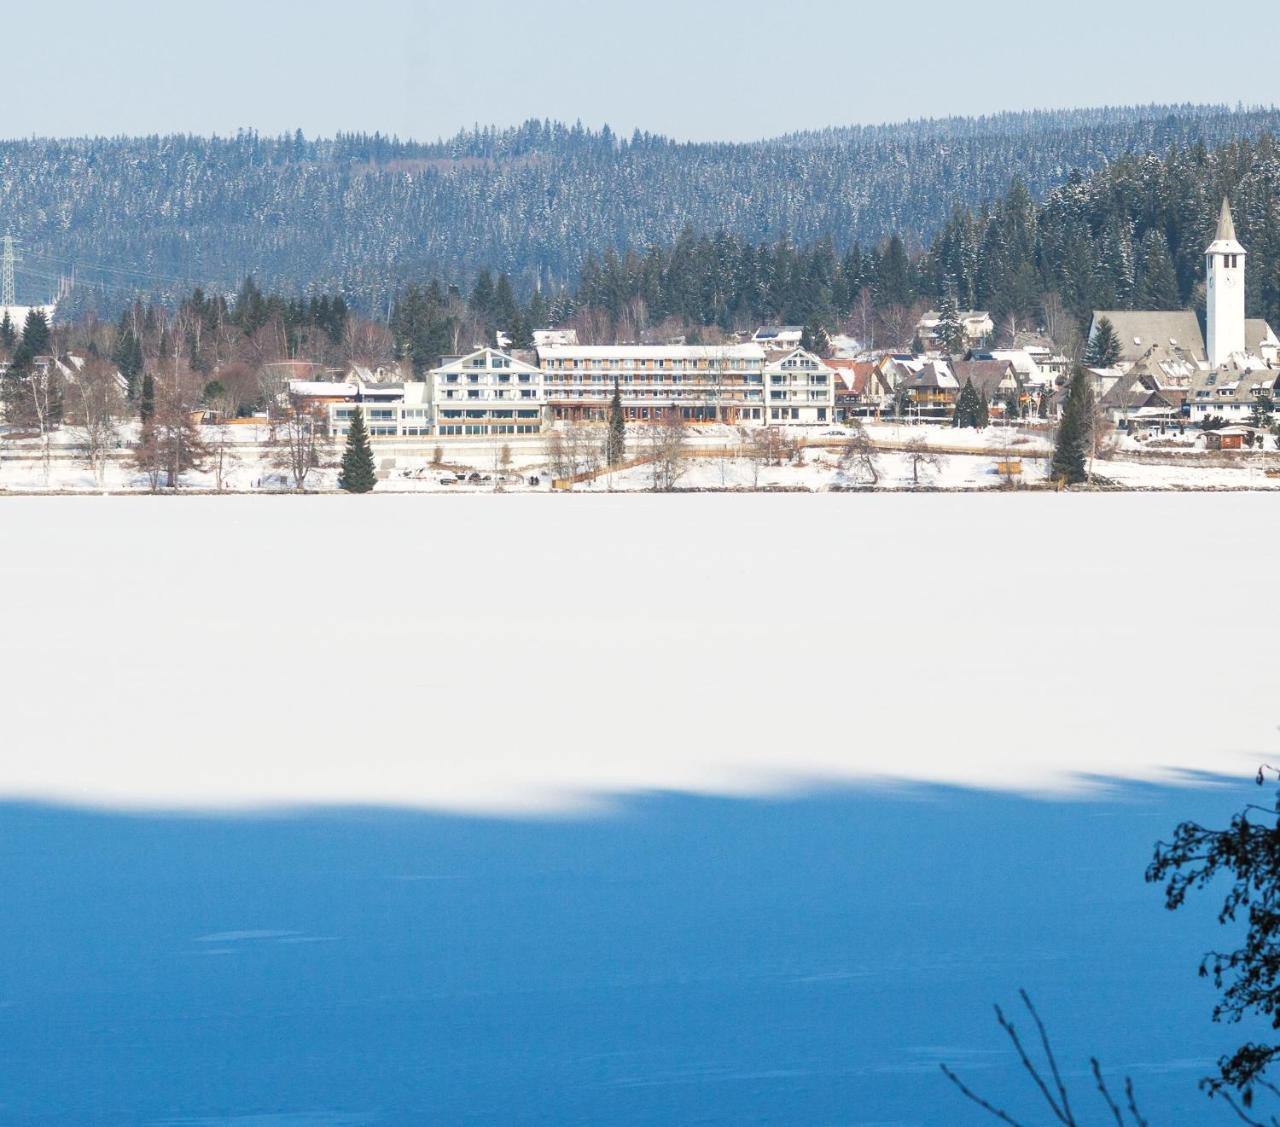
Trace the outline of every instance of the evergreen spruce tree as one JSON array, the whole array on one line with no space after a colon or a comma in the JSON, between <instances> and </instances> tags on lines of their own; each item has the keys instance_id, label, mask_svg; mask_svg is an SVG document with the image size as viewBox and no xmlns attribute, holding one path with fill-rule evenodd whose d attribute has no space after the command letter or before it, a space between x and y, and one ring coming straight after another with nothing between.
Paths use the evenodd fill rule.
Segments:
<instances>
[{"instance_id":1,"label":"evergreen spruce tree","mask_svg":"<svg viewBox=\"0 0 1280 1127\"><path fill-rule=\"evenodd\" d=\"M339 488L352 493L366 493L375 489L376 479L374 460L362 409L357 406L352 417L342 460L339 481Z\"/></svg>"},{"instance_id":2,"label":"evergreen spruce tree","mask_svg":"<svg viewBox=\"0 0 1280 1127\"><path fill-rule=\"evenodd\" d=\"M971 428L980 429L986 425L986 407L982 396L969 378L957 397L953 418L953 426L957 428Z\"/></svg>"},{"instance_id":3,"label":"evergreen spruce tree","mask_svg":"<svg viewBox=\"0 0 1280 1127\"><path fill-rule=\"evenodd\" d=\"M964 354L967 342L967 334L954 297L949 292L942 303L939 313L939 322L935 331L937 340L942 350L952 355Z\"/></svg>"},{"instance_id":4,"label":"evergreen spruce tree","mask_svg":"<svg viewBox=\"0 0 1280 1127\"><path fill-rule=\"evenodd\" d=\"M11 350L17 342L17 332L12 321L8 310L6 309L0 322L0 344L7 350Z\"/></svg>"},{"instance_id":5,"label":"evergreen spruce tree","mask_svg":"<svg viewBox=\"0 0 1280 1127\"><path fill-rule=\"evenodd\" d=\"M139 417L144 425L149 424L153 419L155 412L155 387L153 377L149 373L143 377L141 396L139 406Z\"/></svg>"},{"instance_id":6,"label":"evergreen spruce tree","mask_svg":"<svg viewBox=\"0 0 1280 1127\"><path fill-rule=\"evenodd\" d=\"M1092 439L1094 404L1091 377L1084 366L1076 364L1069 383L1067 396L1058 430L1055 449L1050 468L1050 477L1070 485L1085 483L1088 479L1088 462Z\"/></svg>"},{"instance_id":7,"label":"evergreen spruce tree","mask_svg":"<svg viewBox=\"0 0 1280 1127\"><path fill-rule=\"evenodd\" d=\"M816 320L807 323L802 332L800 347L806 351L822 359L829 358L832 352L832 347L828 331L822 323Z\"/></svg>"},{"instance_id":8,"label":"evergreen spruce tree","mask_svg":"<svg viewBox=\"0 0 1280 1127\"><path fill-rule=\"evenodd\" d=\"M1113 366L1121 357L1121 345L1114 326L1108 317L1102 317L1099 321L1097 328L1086 349L1085 356L1086 365L1093 368L1107 368Z\"/></svg>"},{"instance_id":9,"label":"evergreen spruce tree","mask_svg":"<svg viewBox=\"0 0 1280 1127\"><path fill-rule=\"evenodd\" d=\"M34 308L29 311L24 326L22 337L22 344L24 348L32 357L47 354L50 346L50 332L47 318L42 310Z\"/></svg>"},{"instance_id":10,"label":"evergreen spruce tree","mask_svg":"<svg viewBox=\"0 0 1280 1127\"><path fill-rule=\"evenodd\" d=\"M625 429L625 420L618 381L616 377L609 408L608 431L606 445L606 459L609 466L617 466L624 461L626 440Z\"/></svg>"}]
</instances>

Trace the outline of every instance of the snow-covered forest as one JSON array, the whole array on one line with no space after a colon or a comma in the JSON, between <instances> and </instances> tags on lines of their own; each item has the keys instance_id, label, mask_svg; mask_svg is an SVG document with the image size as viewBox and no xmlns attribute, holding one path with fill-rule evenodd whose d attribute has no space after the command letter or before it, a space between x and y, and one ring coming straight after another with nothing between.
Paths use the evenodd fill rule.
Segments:
<instances>
[{"instance_id":1,"label":"snow-covered forest","mask_svg":"<svg viewBox=\"0 0 1280 1127\"><path fill-rule=\"evenodd\" d=\"M685 228L771 244L784 239L800 247L828 237L839 255L899 232L910 248L924 246L957 206L973 207L1000 196L1018 175L1033 198L1125 154L1222 143L1280 127L1280 112L1192 106L1132 108L1013 114L799 134L752 144L679 143L641 133L624 140L609 132L535 121L510 130L482 129L429 145L352 134L321 141L243 133L231 138L171 137L11 141L0 144L0 213L5 227L24 241L20 299L43 299L64 273L77 272L76 306L118 307L140 290L167 297L199 284L229 290L250 273L268 288L311 293L340 290L366 309L384 308L402 284L434 275L469 282L481 267L508 274L518 294L573 285L587 256L673 243Z\"/></svg>"}]
</instances>

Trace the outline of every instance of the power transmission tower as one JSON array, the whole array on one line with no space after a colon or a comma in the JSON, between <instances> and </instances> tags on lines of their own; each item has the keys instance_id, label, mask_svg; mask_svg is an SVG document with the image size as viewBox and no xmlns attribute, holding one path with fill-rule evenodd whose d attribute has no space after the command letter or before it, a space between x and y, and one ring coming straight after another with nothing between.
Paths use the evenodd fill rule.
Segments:
<instances>
[{"instance_id":1,"label":"power transmission tower","mask_svg":"<svg viewBox=\"0 0 1280 1127\"><path fill-rule=\"evenodd\" d=\"M18 260L15 249L17 242L11 235L7 234L3 237L3 248L2 265L0 265L0 306L11 306L16 305L15 265Z\"/></svg>"}]
</instances>

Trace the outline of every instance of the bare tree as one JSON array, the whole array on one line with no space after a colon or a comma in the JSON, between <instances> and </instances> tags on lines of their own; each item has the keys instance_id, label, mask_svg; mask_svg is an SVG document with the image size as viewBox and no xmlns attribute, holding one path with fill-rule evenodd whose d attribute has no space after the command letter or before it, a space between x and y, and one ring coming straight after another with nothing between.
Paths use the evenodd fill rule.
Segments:
<instances>
[{"instance_id":1,"label":"bare tree","mask_svg":"<svg viewBox=\"0 0 1280 1127\"><path fill-rule=\"evenodd\" d=\"M669 409L662 414L659 420L652 424L648 435L654 491L671 491L685 471L687 458L685 424L678 409Z\"/></svg>"},{"instance_id":2,"label":"bare tree","mask_svg":"<svg viewBox=\"0 0 1280 1127\"><path fill-rule=\"evenodd\" d=\"M1069 1093L1063 1080L1045 1028L1027 993L1023 990L1020 996L1034 1024L1045 1060L1040 1066L1033 1060L1016 1027L997 1004L995 1011L998 1024L1010 1039L1022 1065L1051 1111L1055 1122L1065 1127L1082 1127L1071 1106ZM1129 1119L1134 1127L1149 1127L1148 1122L1139 1111L1131 1078L1125 1080L1122 1107L1120 1093L1112 1093L1097 1058L1091 1058L1091 1070L1095 1085L1117 1127L1125 1127ZM940 1068L947 1077L966 1098L1009 1127L1023 1127L1022 1122L969 1088L945 1063Z\"/></svg>"},{"instance_id":3,"label":"bare tree","mask_svg":"<svg viewBox=\"0 0 1280 1127\"><path fill-rule=\"evenodd\" d=\"M36 363L28 375L20 381L21 401L26 419L36 430L39 437L44 484L48 487L51 480L52 446L53 436L61 424L65 388L60 369L54 361Z\"/></svg>"},{"instance_id":4,"label":"bare tree","mask_svg":"<svg viewBox=\"0 0 1280 1127\"><path fill-rule=\"evenodd\" d=\"M158 490L162 477L167 488L178 488L182 473L203 468L208 451L199 430L199 418L202 412L199 378L183 365L174 363L156 379L156 399L154 416L144 423L140 439L133 456L133 465L146 474L153 490Z\"/></svg>"},{"instance_id":5,"label":"bare tree","mask_svg":"<svg viewBox=\"0 0 1280 1127\"><path fill-rule=\"evenodd\" d=\"M276 468L287 470L297 491L304 491L306 480L312 470L320 466L322 454L328 449L329 442L326 416L322 408L307 404L293 397L277 432L277 444L272 463Z\"/></svg>"},{"instance_id":6,"label":"bare tree","mask_svg":"<svg viewBox=\"0 0 1280 1127\"><path fill-rule=\"evenodd\" d=\"M775 428L760 427L741 431L744 452L752 471L752 488L758 490L761 468L770 464L773 456L770 431Z\"/></svg>"},{"instance_id":7,"label":"bare tree","mask_svg":"<svg viewBox=\"0 0 1280 1127\"><path fill-rule=\"evenodd\" d=\"M112 452L118 444L121 417L124 411L124 398L116 370L100 356L89 356L68 389L68 406L78 444L99 488L104 485L106 466Z\"/></svg>"},{"instance_id":8,"label":"bare tree","mask_svg":"<svg viewBox=\"0 0 1280 1127\"><path fill-rule=\"evenodd\" d=\"M880 475L877 450L861 419L854 417L846 423L851 433L839 460L840 469L845 473L854 475L856 479L867 478L871 487L878 485Z\"/></svg>"},{"instance_id":9,"label":"bare tree","mask_svg":"<svg viewBox=\"0 0 1280 1127\"><path fill-rule=\"evenodd\" d=\"M922 474L927 478L940 471L942 463L940 456L928 446L927 432L921 429L913 431L904 449L911 466L913 478L913 485L919 485Z\"/></svg>"}]
</instances>

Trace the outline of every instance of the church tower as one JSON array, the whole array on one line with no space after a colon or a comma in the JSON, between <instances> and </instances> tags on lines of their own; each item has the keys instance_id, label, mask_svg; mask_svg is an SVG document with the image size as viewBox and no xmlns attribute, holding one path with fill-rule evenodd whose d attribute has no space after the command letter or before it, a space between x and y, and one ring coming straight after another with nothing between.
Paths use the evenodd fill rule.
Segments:
<instances>
[{"instance_id":1,"label":"church tower","mask_svg":"<svg viewBox=\"0 0 1280 1127\"><path fill-rule=\"evenodd\" d=\"M1208 355L1209 362L1215 368L1227 362L1231 354L1245 351L1245 250L1237 240L1228 200L1224 199L1216 236L1206 252Z\"/></svg>"}]
</instances>

